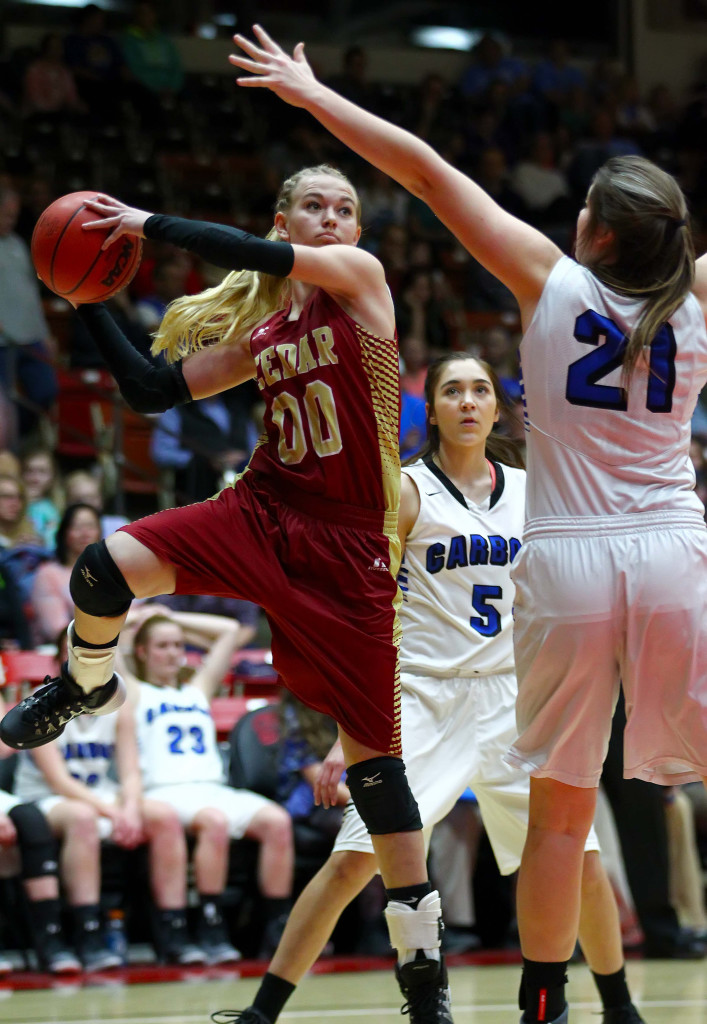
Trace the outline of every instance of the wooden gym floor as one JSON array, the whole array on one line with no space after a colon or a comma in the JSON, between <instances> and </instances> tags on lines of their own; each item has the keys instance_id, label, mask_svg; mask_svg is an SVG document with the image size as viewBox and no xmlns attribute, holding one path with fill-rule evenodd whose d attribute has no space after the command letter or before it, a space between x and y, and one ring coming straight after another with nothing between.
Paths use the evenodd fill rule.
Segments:
<instances>
[{"instance_id":1,"label":"wooden gym floor","mask_svg":"<svg viewBox=\"0 0 707 1024\"><path fill-rule=\"evenodd\" d=\"M208 1024L210 1013L217 1010L247 1007L258 986L257 977L220 976L196 971L177 982L125 984L119 977L112 979L107 974L88 985L57 983L50 989L17 991L0 984L0 1020L9 1024L83 1024ZM363 1019L382 1023L399 1020L401 1000L390 969L365 972L319 973L308 976L293 996L281 1018L284 1023L305 1021L309 1024L357 1024ZM628 961L629 981L637 1004L647 1024L707 1024L707 966L706 962L655 961ZM458 956L450 970L455 1024L517 1024L519 1016L516 1001L519 972L518 964L478 965ZM600 1006L586 966L572 965L569 972L570 1024L600 1024Z\"/></svg>"}]
</instances>

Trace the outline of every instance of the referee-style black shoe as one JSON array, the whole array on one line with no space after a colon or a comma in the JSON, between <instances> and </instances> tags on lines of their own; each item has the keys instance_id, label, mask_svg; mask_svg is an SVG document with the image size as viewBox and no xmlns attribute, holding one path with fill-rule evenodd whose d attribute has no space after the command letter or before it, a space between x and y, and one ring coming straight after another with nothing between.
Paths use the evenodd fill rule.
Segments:
<instances>
[{"instance_id":1,"label":"referee-style black shoe","mask_svg":"<svg viewBox=\"0 0 707 1024\"><path fill-rule=\"evenodd\" d=\"M122 678L116 672L107 683L87 693L74 681L65 662L62 666L58 677L45 677L44 684L32 694L21 701L6 714L0 723L0 739L9 746L18 749L31 749L45 744L57 738L64 730L66 724L74 718L84 714L104 715L116 710L125 702L126 688Z\"/></svg>"},{"instance_id":2,"label":"referee-style black shoe","mask_svg":"<svg viewBox=\"0 0 707 1024\"><path fill-rule=\"evenodd\" d=\"M440 960L424 958L422 951L418 951L416 959L403 965L396 965L396 975L402 993L407 1000L401 1010L401 1014L409 1014L411 1024L453 1024L447 975L443 955Z\"/></svg>"}]
</instances>

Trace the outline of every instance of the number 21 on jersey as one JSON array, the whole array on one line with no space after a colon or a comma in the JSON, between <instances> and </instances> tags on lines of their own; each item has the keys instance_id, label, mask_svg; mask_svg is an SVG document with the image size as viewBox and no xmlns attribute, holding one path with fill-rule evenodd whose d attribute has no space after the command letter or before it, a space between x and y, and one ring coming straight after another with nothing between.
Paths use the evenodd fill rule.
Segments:
<instances>
[{"instance_id":1,"label":"number 21 on jersey","mask_svg":"<svg viewBox=\"0 0 707 1024\"><path fill-rule=\"evenodd\" d=\"M597 383L620 366L629 340L613 320L590 309L579 316L575 323L574 337L580 342L595 346L593 350L569 365L565 396L571 404L602 409L627 410L626 388ZM646 400L646 408L653 413L666 413L671 411L675 377L675 358L677 349L673 329L669 323L664 323L654 337L650 347L649 372Z\"/></svg>"}]
</instances>

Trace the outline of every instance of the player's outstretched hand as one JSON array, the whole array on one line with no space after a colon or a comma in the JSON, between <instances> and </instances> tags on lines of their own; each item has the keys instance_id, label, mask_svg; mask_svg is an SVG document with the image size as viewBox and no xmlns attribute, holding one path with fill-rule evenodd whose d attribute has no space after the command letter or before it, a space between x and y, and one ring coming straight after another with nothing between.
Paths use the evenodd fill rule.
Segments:
<instances>
[{"instance_id":1,"label":"player's outstretched hand","mask_svg":"<svg viewBox=\"0 0 707 1024\"><path fill-rule=\"evenodd\" d=\"M129 235L144 237L144 222L153 214L149 212L130 207L115 198L102 194L97 194L95 198L85 201L85 206L101 216L103 220L90 222L83 225L83 230L87 231L111 228L101 247L104 251L113 242L123 235Z\"/></svg>"},{"instance_id":2,"label":"player's outstretched hand","mask_svg":"<svg viewBox=\"0 0 707 1024\"><path fill-rule=\"evenodd\" d=\"M269 36L261 26L256 24L252 29L259 42L259 46L240 34L236 34L233 38L235 42L247 56L240 54L231 54L228 62L253 74L246 77L240 77L236 80L238 85L248 87L264 87L270 89L286 102L294 106L304 106L313 88L318 84L313 72L304 55L304 43L297 43L291 57Z\"/></svg>"}]
</instances>

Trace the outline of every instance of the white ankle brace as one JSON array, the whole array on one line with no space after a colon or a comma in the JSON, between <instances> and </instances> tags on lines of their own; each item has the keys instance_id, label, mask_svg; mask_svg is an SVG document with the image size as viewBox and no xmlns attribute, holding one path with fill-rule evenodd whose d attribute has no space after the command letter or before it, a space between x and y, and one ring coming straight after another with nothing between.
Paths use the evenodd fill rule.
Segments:
<instances>
[{"instance_id":1,"label":"white ankle brace","mask_svg":"<svg viewBox=\"0 0 707 1024\"><path fill-rule=\"evenodd\" d=\"M421 899L416 909L397 901L390 901L385 909L385 913L391 944L398 952L399 960L402 964L414 958L416 952L419 948L424 951L426 956L431 959L439 959L439 951L441 943L440 929L441 915L441 900L438 892L434 890Z\"/></svg>"}]
</instances>

